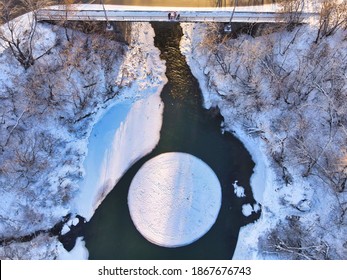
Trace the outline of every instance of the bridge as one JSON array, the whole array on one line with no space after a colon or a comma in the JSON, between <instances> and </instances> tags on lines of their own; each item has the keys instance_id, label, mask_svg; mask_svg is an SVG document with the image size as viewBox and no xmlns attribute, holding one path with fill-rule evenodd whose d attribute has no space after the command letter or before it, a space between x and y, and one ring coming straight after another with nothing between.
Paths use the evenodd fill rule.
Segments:
<instances>
[{"instance_id":1,"label":"bridge","mask_svg":"<svg viewBox=\"0 0 347 280\"><path fill-rule=\"evenodd\" d=\"M110 22L115 21L134 22L169 21L168 16L169 12L174 11L180 15L179 22L231 22L260 23L266 23L285 22L286 20L277 9L277 5L250 6L246 7L236 7L233 14L233 7L225 8L193 8L171 7L155 7L133 6L110 5L94 4L74 4L70 5L62 5L50 6L37 11L37 17L38 21L105 21ZM306 12L301 14L302 22L309 22L312 18L316 18L319 14L310 12Z\"/></svg>"}]
</instances>

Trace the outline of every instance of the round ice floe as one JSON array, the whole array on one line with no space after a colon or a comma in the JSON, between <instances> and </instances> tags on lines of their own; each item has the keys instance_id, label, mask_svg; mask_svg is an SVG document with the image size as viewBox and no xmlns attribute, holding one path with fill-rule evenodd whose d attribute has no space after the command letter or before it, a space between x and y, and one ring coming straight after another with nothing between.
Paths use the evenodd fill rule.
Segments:
<instances>
[{"instance_id":1,"label":"round ice floe","mask_svg":"<svg viewBox=\"0 0 347 280\"><path fill-rule=\"evenodd\" d=\"M212 226L216 221L221 205L221 187L218 178L208 165L194 156L183 153L164 153L150 160L143 165L134 178L129 189L128 198L128 203L131 217L137 229L146 239L155 244L165 247L177 247L187 245L195 241L204 235Z\"/></svg>"}]
</instances>

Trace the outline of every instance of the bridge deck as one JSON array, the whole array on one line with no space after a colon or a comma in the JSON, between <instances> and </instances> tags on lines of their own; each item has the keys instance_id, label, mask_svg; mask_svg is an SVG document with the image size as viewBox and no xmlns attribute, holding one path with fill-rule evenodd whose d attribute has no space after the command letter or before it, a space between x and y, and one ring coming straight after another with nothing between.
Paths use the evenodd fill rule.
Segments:
<instances>
[{"instance_id":1,"label":"bridge deck","mask_svg":"<svg viewBox=\"0 0 347 280\"><path fill-rule=\"evenodd\" d=\"M39 10L36 15L39 21L47 20L52 21L60 21L64 20L77 21L106 21L105 12L109 21L147 22L152 21L168 21L168 13L171 11L177 11L180 15L180 21L185 22L229 22L232 11L232 8L192 8L148 7L136 7L112 5L105 5L105 11L102 5L94 4L82 4L78 5L72 5L67 7L62 5L58 6L54 6ZM276 13L276 7L272 5L264 6L237 8L233 17L232 22L249 22L268 23L286 21L282 16L282 19L277 11ZM317 15L314 13L303 13L303 21L309 21L310 18Z\"/></svg>"}]
</instances>

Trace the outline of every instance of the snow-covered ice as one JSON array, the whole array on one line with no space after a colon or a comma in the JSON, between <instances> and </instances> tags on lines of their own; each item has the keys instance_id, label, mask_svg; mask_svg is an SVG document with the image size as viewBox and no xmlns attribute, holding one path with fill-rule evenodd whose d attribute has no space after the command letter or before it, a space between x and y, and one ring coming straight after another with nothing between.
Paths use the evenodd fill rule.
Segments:
<instances>
[{"instance_id":1,"label":"snow-covered ice","mask_svg":"<svg viewBox=\"0 0 347 280\"><path fill-rule=\"evenodd\" d=\"M66 224L65 224L62 229L61 231L61 235L64 235L70 231L70 227Z\"/></svg>"},{"instance_id":2,"label":"snow-covered ice","mask_svg":"<svg viewBox=\"0 0 347 280\"><path fill-rule=\"evenodd\" d=\"M242 211L243 215L247 217L251 215L253 212L257 212L261 209L260 208L259 204L254 204L252 207L252 205L248 203L243 205L242 206Z\"/></svg>"},{"instance_id":3,"label":"snow-covered ice","mask_svg":"<svg viewBox=\"0 0 347 280\"><path fill-rule=\"evenodd\" d=\"M251 215L253 211L253 207L249 204L244 204L242 207L242 211L243 215L247 217Z\"/></svg>"},{"instance_id":4,"label":"snow-covered ice","mask_svg":"<svg viewBox=\"0 0 347 280\"><path fill-rule=\"evenodd\" d=\"M201 160L189 154L171 152L173 153L165 153L151 159L145 163L134 177L129 189L128 198L128 203L131 217L136 227L139 231L146 239L155 244L166 247L177 247L187 245L195 241L204 235L212 226L216 221L221 205L221 187L218 178L211 168Z\"/></svg>"},{"instance_id":5,"label":"snow-covered ice","mask_svg":"<svg viewBox=\"0 0 347 280\"><path fill-rule=\"evenodd\" d=\"M159 141L162 118L163 104L158 94L155 94L131 104L123 103L116 105L97 123L92 132L88 148L88 155L85 162L85 169L86 175L81 184L81 191L79 196L77 196L77 207L76 212L89 220L96 209L105 197L121 177L131 165L140 158L151 151Z\"/></svg>"},{"instance_id":6,"label":"snow-covered ice","mask_svg":"<svg viewBox=\"0 0 347 280\"><path fill-rule=\"evenodd\" d=\"M238 181L237 180L233 183L234 191L235 195L240 198L243 197L247 196L245 195L245 191L243 187L238 185Z\"/></svg>"}]
</instances>

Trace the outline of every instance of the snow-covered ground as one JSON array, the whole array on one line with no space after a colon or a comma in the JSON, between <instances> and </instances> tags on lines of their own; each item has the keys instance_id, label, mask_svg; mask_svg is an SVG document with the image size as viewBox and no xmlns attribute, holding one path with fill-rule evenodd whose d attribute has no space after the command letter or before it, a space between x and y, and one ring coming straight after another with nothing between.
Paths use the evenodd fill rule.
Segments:
<instances>
[{"instance_id":1,"label":"snow-covered ground","mask_svg":"<svg viewBox=\"0 0 347 280\"><path fill-rule=\"evenodd\" d=\"M198 158L189 154L183 153L173 152L171 153L164 153L146 162L134 177L129 189L128 202L131 217L136 227L139 231L146 239L155 244L166 247L178 247L190 244L204 235L212 227L216 220L221 206L222 198L221 186L216 175L208 165Z\"/></svg>"},{"instance_id":2,"label":"snow-covered ground","mask_svg":"<svg viewBox=\"0 0 347 280\"><path fill-rule=\"evenodd\" d=\"M254 197L262 206L262 213L259 220L242 228L240 232L234 259L347 259L347 223L346 210L347 200L345 188L346 177L345 145L347 138L345 126L347 111L344 100L347 87L346 67L347 63L347 32L339 30L332 36L322 38L318 44L314 43L318 28L312 24L296 27L291 33L285 29L269 32L257 37L241 34L235 39L223 37L212 24L181 24L184 32L181 48L193 73L198 80L204 96L205 108L218 106L224 118L224 129L232 132L243 142L256 164L251 182ZM257 205L244 205L243 210L244 215L248 215L253 211L258 209ZM234 187L236 194L242 195L242 191L235 182Z\"/></svg>"},{"instance_id":3,"label":"snow-covered ground","mask_svg":"<svg viewBox=\"0 0 347 280\"><path fill-rule=\"evenodd\" d=\"M85 241L83 241L83 237L79 237L76 239L76 243L73 249L70 251L69 252L64 249L65 248L60 248L59 254L57 258L57 259L62 260L84 260L88 259L89 253L85 246Z\"/></svg>"},{"instance_id":4,"label":"snow-covered ground","mask_svg":"<svg viewBox=\"0 0 347 280\"><path fill-rule=\"evenodd\" d=\"M112 106L94 127L90 135L88 147L88 154L84 163L85 171L85 176L80 184L80 192L76 198L76 212L89 220L101 202L131 165L136 161L153 150L159 141L164 105L161 100L160 95L162 88L166 82L164 62L158 60L159 52L154 46L154 32L148 24L138 24L138 31L133 31L133 40L135 45L131 45L120 73L124 71L133 71L133 76L136 80L131 82L130 86L114 101ZM147 30L140 29L145 25Z\"/></svg>"},{"instance_id":5,"label":"snow-covered ground","mask_svg":"<svg viewBox=\"0 0 347 280\"><path fill-rule=\"evenodd\" d=\"M95 209L116 182L132 163L153 149L157 144L161 127L163 106L159 94L166 81L164 62L159 59L159 51L153 45L154 32L149 24L144 23L132 24L132 40L129 46L96 34L87 35L83 33L43 23L38 24L35 33L30 33L30 15L25 15L13 21L16 25L15 35L22 40L21 45L24 49L30 47L28 34L33 34L33 48L34 64L27 69L23 68L13 56L6 44L2 44L0 56L0 118L1 122L0 189L1 202L0 211L0 238L15 238L50 228L68 213L85 214L88 220ZM78 240L74 253L67 254L56 237L49 237L49 247L39 243L47 239L43 233L29 242L5 244L0 249L0 259L17 258L34 259L62 257L86 256L83 240ZM90 181L99 183L93 186L82 179L87 174ZM90 159L93 153L98 155L94 160ZM130 149L124 149L124 144L129 145ZM103 122L103 118L108 116L108 121ZM116 168L116 172L110 172L111 168ZM68 227L64 227L64 232L68 232ZM115 110L121 107L125 110ZM5 25L2 29L7 32Z\"/></svg>"}]
</instances>

